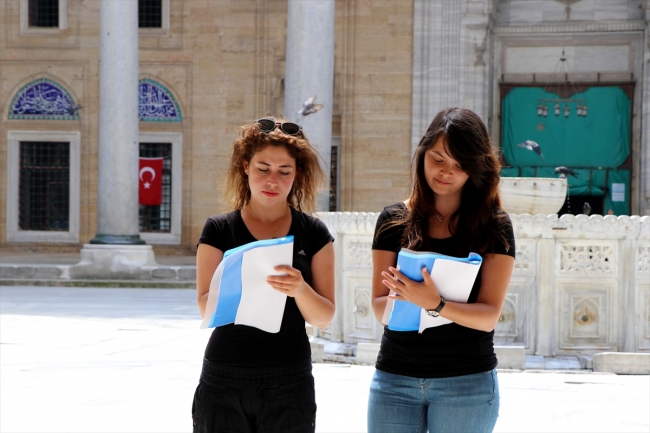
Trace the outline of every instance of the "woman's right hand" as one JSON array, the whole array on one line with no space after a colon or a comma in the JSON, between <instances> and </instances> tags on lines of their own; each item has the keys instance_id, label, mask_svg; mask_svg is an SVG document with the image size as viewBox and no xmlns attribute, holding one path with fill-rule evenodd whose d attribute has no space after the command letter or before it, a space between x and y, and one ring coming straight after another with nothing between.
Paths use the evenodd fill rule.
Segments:
<instances>
[{"instance_id":1,"label":"woman's right hand","mask_svg":"<svg viewBox=\"0 0 650 433\"><path fill-rule=\"evenodd\" d=\"M388 272L384 271L380 274L385 278L381 282L389 289L396 293L396 295L389 295L388 298L393 299L398 299L410 302L424 309L429 310L436 308L439 304L441 298L439 292L426 267L423 267L421 271L423 277L423 281L415 281L411 279L394 267L388 267Z\"/></svg>"}]
</instances>

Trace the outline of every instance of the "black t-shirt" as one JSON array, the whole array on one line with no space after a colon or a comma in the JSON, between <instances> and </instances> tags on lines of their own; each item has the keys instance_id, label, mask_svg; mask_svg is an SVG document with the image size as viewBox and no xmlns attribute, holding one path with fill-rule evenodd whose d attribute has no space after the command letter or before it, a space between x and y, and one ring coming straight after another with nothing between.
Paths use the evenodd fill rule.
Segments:
<instances>
[{"instance_id":1,"label":"black t-shirt","mask_svg":"<svg viewBox=\"0 0 650 433\"><path fill-rule=\"evenodd\" d=\"M486 332L462 326L454 323L426 329L420 334L416 331L394 331L385 327L380 349L375 368L390 373L413 377L426 378L452 377L488 371L496 367L497 361L493 346L494 331ZM384 230L377 236L377 232L384 223L400 217L407 210L403 202L385 207L378 219L372 249L400 252L404 225L397 225ZM443 239L430 238L434 252L456 257L467 257L470 252L467 242L463 242L458 235ZM515 257L514 233L509 219L509 224L501 230L509 244L509 250L500 242L496 242L495 253ZM480 269L469 297L468 303L475 303L479 294L482 274Z\"/></svg>"},{"instance_id":2,"label":"black t-shirt","mask_svg":"<svg viewBox=\"0 0 650 433\"><path fill-rule=\"evenodd\" d=\"M269 333L250 326L231 324L215 328L206 347L205 358L218 364L245 367L257 367L281 365L311 358L310 345L305 330L305 321L293 297L288 297L286 303L280 331L276 333ZM311 261L313 256L328 243L334 240L326 226L322 221L291 208L292 221L288 235L294 235L293 267L299 270L307 284L312 285ZM238 210L227 214L210 217L205 224L199 242L215 247L223 252L257 240L253 236L246 226L241 216L242 211Z\"/></svg>"}]
</instances>

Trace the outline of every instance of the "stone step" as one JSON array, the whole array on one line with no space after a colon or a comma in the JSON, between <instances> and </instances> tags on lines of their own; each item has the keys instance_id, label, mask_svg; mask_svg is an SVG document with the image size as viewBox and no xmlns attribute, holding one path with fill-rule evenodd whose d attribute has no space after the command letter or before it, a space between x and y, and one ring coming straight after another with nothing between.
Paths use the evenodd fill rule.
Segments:
<instances>
[{"instance_id":1,"label":"stone step","mask_svg":"<svg viewBox=\"0 0 650 433\"><path fill-rule=\"evenodd\" d=\"M168 284L177 285L174 287L195 287L196 277L196 266L185 265L177 266L162 265L143 267L136 274L126 278L97 279L85 278L74 278L70 272L71 265L10 264L0 264L0 285L30 285L77 286L84 285L93 287L97 286L104 287L158 287L161 283L164 285ZM110 282L115 282L112 286Z\"/></svg>"}]
</instances>

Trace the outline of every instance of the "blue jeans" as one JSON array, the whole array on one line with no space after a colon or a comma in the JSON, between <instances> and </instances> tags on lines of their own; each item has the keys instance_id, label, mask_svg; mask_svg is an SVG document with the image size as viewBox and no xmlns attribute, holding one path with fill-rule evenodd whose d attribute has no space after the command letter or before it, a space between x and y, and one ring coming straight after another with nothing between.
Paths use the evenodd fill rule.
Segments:
<instances>
[{"instance_id":1,"label":"blue jeans","mask_svg":"<svg viewBox=\"0 0 650 433\"><path fill-rule=\"evenodd\" d=\"M368 433L441 433L468 432L473 433L492 432L497 420L499 407L499 391L496 370L492 370L482 373L453 377L424 379L398 375L376 370L371 384L368 408Z\"/></svg>"}]
</instances>

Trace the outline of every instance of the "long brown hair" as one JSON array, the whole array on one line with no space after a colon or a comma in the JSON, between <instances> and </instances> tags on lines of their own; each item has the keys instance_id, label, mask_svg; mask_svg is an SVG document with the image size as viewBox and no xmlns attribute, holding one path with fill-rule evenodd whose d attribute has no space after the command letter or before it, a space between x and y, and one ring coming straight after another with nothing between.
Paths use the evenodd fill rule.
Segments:
<instances>
[{"instance_id":1,"label":"long brown hair","mask_svg":"<svg viewBox=\"0 0 650 433\"><path fill-rule=\"evenodd\" d=\"M233 150L229 167L225 180L223 192L224 200L229 203L231 211L243 208L250 201L251 195L247 177L243 167L243 161L250 162L254 155L268 146L285 147L288 153L296 161L296 176L291 190L287 198L288 204L300 211L311 213L315 210L316 200L318 192L324 185L325 173L319 162L319 155L309 141L302 130L295 136L285 134L278 128L271 132L262 132L255 122L241 127L238 138L233 142ZM283 117L268 116L267 118L279 122L286 122Z\"/></svg>"},{"instance_id":2,"label":"long brown hair","mask_svg":"<svg viewBox=\"0 0 650 433\"><path fill-rule=\"evenodd\" d=\"M413 186L409 199L409 211L405 212L401 222L405 224L405 229L402 244L408 248L418 250L430 249L429 233L429 218L435 211L435 195L427 182L424 172L425 155L442 136L446 152L457 161L469 177L462 189L460 206L449 219L449 230L454 235L460 235L472 250L481 253L490 253L494 251L496 240L500 240L508 249L508 243L501 231L502 225L507 223L509 217L500 209L501 205L499 192L500 172L501 166L491 145L487 129L478 115L471 110L460 108L447 108L438 113L417 146L412 159L411 170L411 178Z\"/></svg>"}]
</instances>

